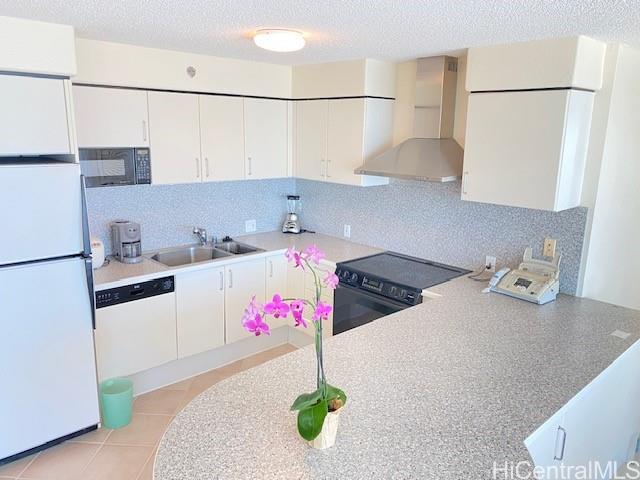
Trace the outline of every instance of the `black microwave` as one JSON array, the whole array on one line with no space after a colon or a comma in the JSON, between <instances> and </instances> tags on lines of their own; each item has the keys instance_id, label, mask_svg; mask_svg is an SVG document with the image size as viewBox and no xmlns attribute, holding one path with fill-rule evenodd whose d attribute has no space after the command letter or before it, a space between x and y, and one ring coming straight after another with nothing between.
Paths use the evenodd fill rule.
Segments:
<instances>
[{"instance_id":1,"label":"black microwave","mask_svg":"<svg viewBox=\"0 0 640 480\"><path fill-rule=\"evenodd\" d=\"M151 184L150 148L81 148L79 151L81 170L86 180L87 187L119 186L125 185Z\"/></svg>"}]
</instances>

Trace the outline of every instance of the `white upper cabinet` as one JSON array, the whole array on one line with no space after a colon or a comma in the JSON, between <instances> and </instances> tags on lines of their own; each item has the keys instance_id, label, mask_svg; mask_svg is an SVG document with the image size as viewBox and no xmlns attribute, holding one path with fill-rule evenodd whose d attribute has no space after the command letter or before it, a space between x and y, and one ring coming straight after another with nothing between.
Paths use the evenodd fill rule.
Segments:
<instances>
[{"instance_id":1,"label":"white upper cabinet","mask_svg":"<svg viewBox=\"0 0 640 480\"><path fill-rule=\"evenodd\" d=\"M245 162L246 179L280 178L288 176L288 107L286 101L265 99L245 98L244 103Z\"/></svg>"},{"instance_id":2,"label":"white upper cabinet","mask_svg":"<svg viewBox=\"0 0 640 480\"><path fill-rule=\"evenodd\" d=\"M466 86L467 91L495 91L568 87L598 90L602 87L603 67L606 47L605 43L583 36L549 39L509 44L470 48L468 52Z\"/></svg>"},{"instance_id":3,"label":"white upper cabinet","mask_svg":"<svg viewBox=\"0 0 640 480\"><path fill-rule=\"evenodd\" d=\"M363 186L387 184L389 178L359 175L354 174L354 170L359 167L367 160L381 153L391 146L393 131L393 100L356 98L358 99L329 100L328 127L328 151L325 178L329 182Z\"/></svg>"},{"instance_id":4,"label":"white upper cabinet","mask_svg":"<svg viewBox=\"0 0 640 480\"><path fill-rule=\"evenodd\" d=\"M327 139L329 100L309 100L296 102L296 164L295 177L313 180L326 180Z\"/></svg>"},{"instance_id":5,"label":"white upper cabinet","mask_svg":"<svg viewBox=\"0 0 640 480\"><path fill-rule=\"evenodd\" d=\"M353 172L367 160L383 152L391 146L393 131L393 100L356 98L354 99L306 100L296 102L296 169L295 176L308 179L363 186L387 184L388 178L357 175Z\"/></svg>"},{"instance_id":6,"label":"white upper cabinet","mask_svg":"<svg viewBox=\"0 0 640 480\"><path fill-rule=\"evenodd\" d=\"M98 147L105 148L140 147L149 146L148 115L147 92L143 90L132 90L113 88L107 88L75 85L73 89L77 138L79 147L84 148Z\"/></svg>"},{"instance_id":7,"label":"white upper cabinet","mask_svg":"<svg viewBox=\"0 0 640 480\"><path fill-rule=\"evenodd\" d=\"M150 91L148 95L152 180L153 184L169 184L199 182L201 178L202 164L201 160L198 95Z\"/></svg>"},{"instance_id":8,"label":"white upper cabinet","mask_svg":"<svg viewBox=\"0 0 640 480\"><path fill-rule=\"evenodd\" d=\"M29 77L14 75L0 75L0 152L0 156L37 155L44 154L69 154L73 152L67 113L68 99L67 81L61 79Z\"/></svg>"},{"instance_id":9,"label":"white upper cabinet","mask_svg":"<svg viewBox=\"0 0 640 480\"><path fill-rule=\"evenodd\" d=\"M245 178L244 131L243 98L205 95L200 95L200 132L202 156L202 181L240 180Z\"/></svg>"},{"instance_id":10,"label":"white upper cabinet","mask_svg":"<svg viewBox=\"0 0 640 480\"><path fill-rule=\"evenodd\" d=\"M473 93L469 96L462 190L462 199L479 202L555 211L571 208L579 205L584 171L594 93L575 90L535 91L486 93Z\"/></svg>"}]
</instances>

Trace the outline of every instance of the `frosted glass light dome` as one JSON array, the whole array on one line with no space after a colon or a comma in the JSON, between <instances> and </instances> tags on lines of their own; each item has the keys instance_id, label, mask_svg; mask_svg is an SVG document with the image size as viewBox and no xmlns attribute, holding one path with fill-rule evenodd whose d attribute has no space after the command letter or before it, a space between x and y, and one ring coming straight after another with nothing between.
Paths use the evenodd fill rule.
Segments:
<instances>
[{"instance_id":1,"label":"frosted glass light dome","mask_svg":"<svg viewBox=\"0 0 640 480\"><path fill-rule=\"evenodd\" d=\"M306 42L302 33L298 31L282 29L263 29L256 32L253 38L256 45L264 49L276 52L291 52L299 50L305 46Z\"/></svg>"}]
</instances>

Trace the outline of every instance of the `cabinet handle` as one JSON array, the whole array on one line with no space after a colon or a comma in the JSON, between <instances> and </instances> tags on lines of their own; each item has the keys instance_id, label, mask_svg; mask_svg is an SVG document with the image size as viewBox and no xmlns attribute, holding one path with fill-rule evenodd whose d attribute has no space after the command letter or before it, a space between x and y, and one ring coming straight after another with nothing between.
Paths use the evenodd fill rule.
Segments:
<instances>
[{"instance_id":1,"label":"cabinet handle","mask_svg":"<svg viewBox=\"0 0 640 480\"><path fill-rule=\"evenodd\" d=\"M270 260L269 262L270 268L270 273L269 275L271 279L273 276L273 261Z\"/></svg>"},{"instance_id":2,"label":"cabinet handle","mask_svg":"<svg viewBox=\"0 0 640 480\"><path fill-rule=\"evenodd\" d=\"M208 178L210 175L209 159L206 157L205 156L205 161L206 177Z\"/></svg>"},{"instance_id":3,"label":"cabinet handle","mask_svg":"<svg viewBox=\"0 0 640 480\"><path fill-rule=\"evenodd\" d=\"M220 271L219 274L220 279L220 283L219 290L224 290L224 275L223 271Z\"/></svg>"},{"instance_id":4,"label":"cabinet handle","mask_svg":"<svg viewBox=\"0 0 640 480\"><path fill-rule=\"evenodd\" d=\"M196 165L196 178L200 178L200 163L199 158L196 157L195 159Z\"/></svg>"},{"instance_id":5,"label":"cabinet handle","mask_svg":"<svg viewBox=\"0 0 640 480\"><path fill-rule=\"evenodd\" d=\"M228 273L229 281L228 286L229 288L233 288L233 281L232 270L229 270Z\"/></svg>"},{"instance_id":6,"label":"cabinet handle","mask_svg":"<svg viewBox=\"0 0 640 480\"><path fill-rule=\"evenodd\" d=\"M320 173L321 177L325 177L325 170L326 168L325 159L323 158L320 159L321 165L321 169Z\"/></svg>"},{"instance_id":7,"label":"cabinet handle","mask_svg":"<svg viewBox=\"0 0 640 480\"><path fill-rule=\"evenodd\" d=\"M248 157L248 171L247 175L250 176L252 175L252 157Z\"/></svg>"},{"instance_id":8,"label":"cabinet handle","mask_svg":"<svg viewBox=\"0 0 640 480\"><path fill-rule=\"evenodd\" d=\"M466 171L463 173L462 184L462 191L463 195L466 195L467 193L466 187L467 183L468 171Z\"/></svg>"},{"instance_id":9,"label":"cabinet handle","mask_svg":"<svg viewBox=\"0 0 640 480\"><path fill-rule=\"evenodd\" d=\"M557 432L555 445L554 456L554 460L563 460L565 448L567 434L565 429L559 426Z\"/></svg>"},{"instance_id":10,"label":"cabinet handle","mask_svg":"<svg viewBox=\"0 0 640 480\"><path fill-rule=\"evenodd\" d=\"M147 140L147 122L144 120L142 120L142 133L143 141L146 142Z\"/></svg>"}]
</instances>

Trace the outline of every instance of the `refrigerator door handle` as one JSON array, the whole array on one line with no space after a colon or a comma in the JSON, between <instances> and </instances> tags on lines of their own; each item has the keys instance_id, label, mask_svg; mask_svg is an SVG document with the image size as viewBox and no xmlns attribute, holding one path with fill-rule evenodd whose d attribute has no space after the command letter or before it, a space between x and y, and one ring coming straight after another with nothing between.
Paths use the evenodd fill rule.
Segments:
<instances>
[{"instance_id":1,"label":"refrigerator door handle","mask_svg":"<svg viewBox=\"0 0 640 480\"><path fill-rule=\"evenodd\" d=\"M89 228L88 215L86 196L86 180L84 175L80 175L81 183L81 190L82 212L82 224L83 246L83 255L86 257L91 256L91 245Z\"/></svg>"},{"instance_id":2,"label":"refrigerator door handle","mask_svg":"<svg viewBox=\"0 0 640 480\"><path fill-rule=\"evenodd\" d=\"M85 269L87 280L87 286L90 303L92 322L93 329L95 330L96 326L96 314L95 301L94 282L91 247L86 196L86 180L84 175L80 175L81 183L82 217L83 251L83 255L85 263Z\"/></svg>"},{"instance_id":3,"label":"refrigerator door handle","mask_svg":"<svg viewBox=\"0 0 640 480\"><path fill-rule=\"evenodd\" d=\"M90 303L91 312L92 324L94 331L96 327L96 307L95 303L94 282L93 272L92 257L84 257L85 264L85 268L87 280L87 286Z\"/></svg>"}]
</instances>

